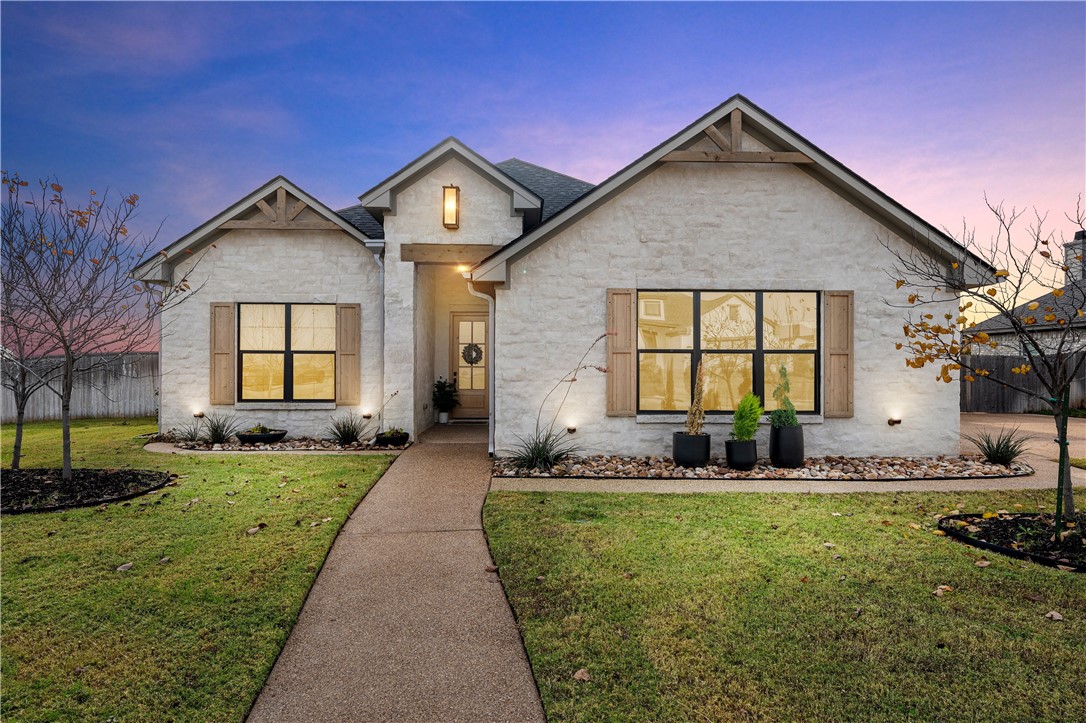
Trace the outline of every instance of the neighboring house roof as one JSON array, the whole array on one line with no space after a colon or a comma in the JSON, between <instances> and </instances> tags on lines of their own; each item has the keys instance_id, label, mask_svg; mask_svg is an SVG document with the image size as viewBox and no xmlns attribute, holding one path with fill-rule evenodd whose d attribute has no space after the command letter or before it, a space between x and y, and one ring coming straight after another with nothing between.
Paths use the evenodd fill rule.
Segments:
<instances>
[{"instance_id":1,"label":"neighboring house roof","mask_svg":"<svg viewBox=\"0 0 1086 723\"><path fill-rule=\"evenodd\" d=\"M420 178L449 160L455 158L473 169L496 186L511 194L511 213L522 213L527 210L540 209L544 200L534 192L457 139L450 136L383 181L358 197L362 206L369 210L396 213L396 197L399 191L411 185Z\"/></svg>"},{"instance_id":2,"label":"neighboring house roof","mask_svg":"<svg viewBox=\"0 0 1086 723\"><path fill-rule=\"evenodd\" d=\"M495 164L499 169L538 195L543 201L541 221L545 221L594 188L592 184L516 158L512 158Z\"/></svg>"},{"instance_id":3,"label":"neighboring house roof","mask_svg":"<svg viewBox=\"0 0 1086 723\"><path fill-rule=\"evenodd\" d=\"M334 212L321 202L281 175L261 186L214 217L149 258L142 260L132 272L132 276L146 281L165 281L169 279L169 270L172 264L198 248L210 243L228 231L221 226L250 209L272 193L282 189L306 204L309 209L326 219L356 240L370 248L379 249L383 244L380 240L370 237L353 222Z\"/></svg>"},{"instance_id":4,"label":"neighboring house roof","mask_svg":"<svg viewBox=\"0 0 1086 723\"><path fill-rule=\"evenodd\" d=\"M707 127L723 120L735 109L743 113L743 131L774 151L797 151L809 157L813 162L802 166L803 170L879 220L896 233L941 260L961 262L965 284L976 285L989 282L996 269L960 245L950 236L923 220L743 96L737 94L594 188L538 226L528 231L476 265L470 273L475 280L503 282L507 279L507 265L587 214L659 166L666 154L686 147L701 139Z\"/></svg>"},{"instance_id":5,"label":"neighboring house roof","mask_svg":"<svg viewBox=\"0 0 1086 723\"><path fill-rule=\"evenodd\" d=\"M1061 330L1058 319L1069 319L1072 327L1086 329L1086 317L1078 317L1077 310L1086 308L1086 280L1076 280L1060 288L1062 295L1058 297L1051 292L1013 308L1013 316L1020 318L1034 316L1037 321L1029 328L1036 331ZM972 331L993 334L1013 332L1013 328L1009 320L1001 314L990 318L976 325ZM1056 318L1052 321L1044 321L1045 313L1055 314ZM1039 306L1034 310L1030 310L1029 305L1035 302ZM1045 310L1051 308L1051 312Z\"/></svg>"}]
</instances>

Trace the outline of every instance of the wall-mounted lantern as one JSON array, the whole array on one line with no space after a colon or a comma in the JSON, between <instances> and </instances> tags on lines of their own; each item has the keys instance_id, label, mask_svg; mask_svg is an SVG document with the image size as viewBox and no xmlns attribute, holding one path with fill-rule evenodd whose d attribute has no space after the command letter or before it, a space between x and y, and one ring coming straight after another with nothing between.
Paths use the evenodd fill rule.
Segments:
<instances>
[{"instance_id":1,"label":"wall-mounted lantern","mask_svg":"<svg viewBox=\"0 0 1086 723\"><path fill-rule=\"evenodd\" d=\"M459 225L460 197L460 190L458 186L443 186L443 224L446 229L458 229Z\"/></svg>"}]
</instances>

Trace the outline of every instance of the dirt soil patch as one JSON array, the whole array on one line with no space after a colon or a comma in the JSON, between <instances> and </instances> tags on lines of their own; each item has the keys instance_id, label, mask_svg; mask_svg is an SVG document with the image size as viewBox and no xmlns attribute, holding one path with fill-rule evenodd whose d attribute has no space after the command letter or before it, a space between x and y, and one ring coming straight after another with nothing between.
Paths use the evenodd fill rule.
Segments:
<instances>
[{"instance_id":1,"label":"dirt soil patch","mask_svg":"<svg viewBox=\"0 0 1086 723\"><path fill-rule=\"evenodd\" d=\"M2 495L0 495L0 513L14 513L46 511L89 506L128 499L165 485L170 478L169 472L133 469L73 469L71 480L63 480L61 469L45 468L29 468L17 470L4 470Z\"/></svg>"},{"instance_id":2,"label":"dirt soil patch","mask_svg":"<svg viewBox=\"0 0 1086 723\"><path fill-rule=\"evenodd\" d=\"M940 527L949 534L966 543L1012 556L1086 573L1086 536L1082 524L1086 517L1065 517L1065 528L1063 534L1056 536L1054 515L1045 513L1011 513L1003 511L984 515L951 515L940 520Z\"/></svg>"}]
</instances>

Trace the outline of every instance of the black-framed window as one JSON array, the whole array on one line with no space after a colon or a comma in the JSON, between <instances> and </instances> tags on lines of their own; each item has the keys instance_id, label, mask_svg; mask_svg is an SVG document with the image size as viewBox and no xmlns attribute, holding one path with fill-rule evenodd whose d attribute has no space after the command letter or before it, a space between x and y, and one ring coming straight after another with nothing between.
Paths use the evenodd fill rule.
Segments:
<instances>
[{"instance_id":1,"label":"black-framed window","mask_svg":"<svg viewBox=\"0 0 1086 723\"><path fill-rule=\"evenodd\" d=\"M791 387L790 398L799 413L815 414L820 411L819 387L821 314L818 291L692 290L639 290L637 305L638 321L638 412L643 413L685 412L689 407L698 363L703 362L705 379L703 406L707 413L733 412L740 399L751 390L760 396L767 410L777 407L771 394L779 382L781 365L787 370Z\"/></svg>"},{"instance_id":2,"label":"black-framed window","mask_svg":"<svg viewBox=\"0 0 1086 723\"><path fill-rule=\"evenodd\" d=\"M336 305L326 304L238 303L238 385L240 401L335 401Z\"/></svg>"}]
</instances>

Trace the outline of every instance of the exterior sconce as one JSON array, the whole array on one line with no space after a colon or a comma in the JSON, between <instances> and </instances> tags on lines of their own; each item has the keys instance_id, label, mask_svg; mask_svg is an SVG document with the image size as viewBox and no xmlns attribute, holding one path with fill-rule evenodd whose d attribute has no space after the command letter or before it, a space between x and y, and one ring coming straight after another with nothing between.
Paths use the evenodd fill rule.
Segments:
<instances>
[{"instance_id":1,"label":"exterior sconce","mask_svg":"<svg viewBox=\"0 0 1086 723\"><path fill-rule=\"evenodd\" d=\"M458 229L459 225L460 197L460 190L458 186L443 186L443 224L446 229Z\"/></svg>"},{"instance_id":2,"label":"exterior sconce","mask_svg":"<svg viewBox=\"0 0 1086 723\"><path fill-rule=\"evenodd\" d=\"M362 418L368 420L372 418L372 413L367 411L362 414Z\"/></svg>"},{"instance_id":3,"label":"exterior sconce","mask_svg":"<svg viewBox=\"0 0 1086 723\"><path fill-rule=\"evenodd\" d=\"M576 433L577 429L576 426L572 425L567 426L566 430L568 434L572 434Z\"/></svg>"},{"instance_id":4,"label":"exterior sconce","mask_svg":"<svg viewBox=\"0 0 1086 723\"><path fill-rule=\"evenodd\" d=\"M205 416L204 412L200 411L196 411L193 413L193 417L199 419L203 419Z\"/></svg>"},{"instance_id":5,"label":"exterior sconce","mask_svg":"<svg viewBox=\"0 0 1086 723\"><path fill-rule=\"evenodd\" d=\"M888 426L893 426L900 425L903 421L899 418L892 418L888 419Z\"/></svg>"}]
</instances>

